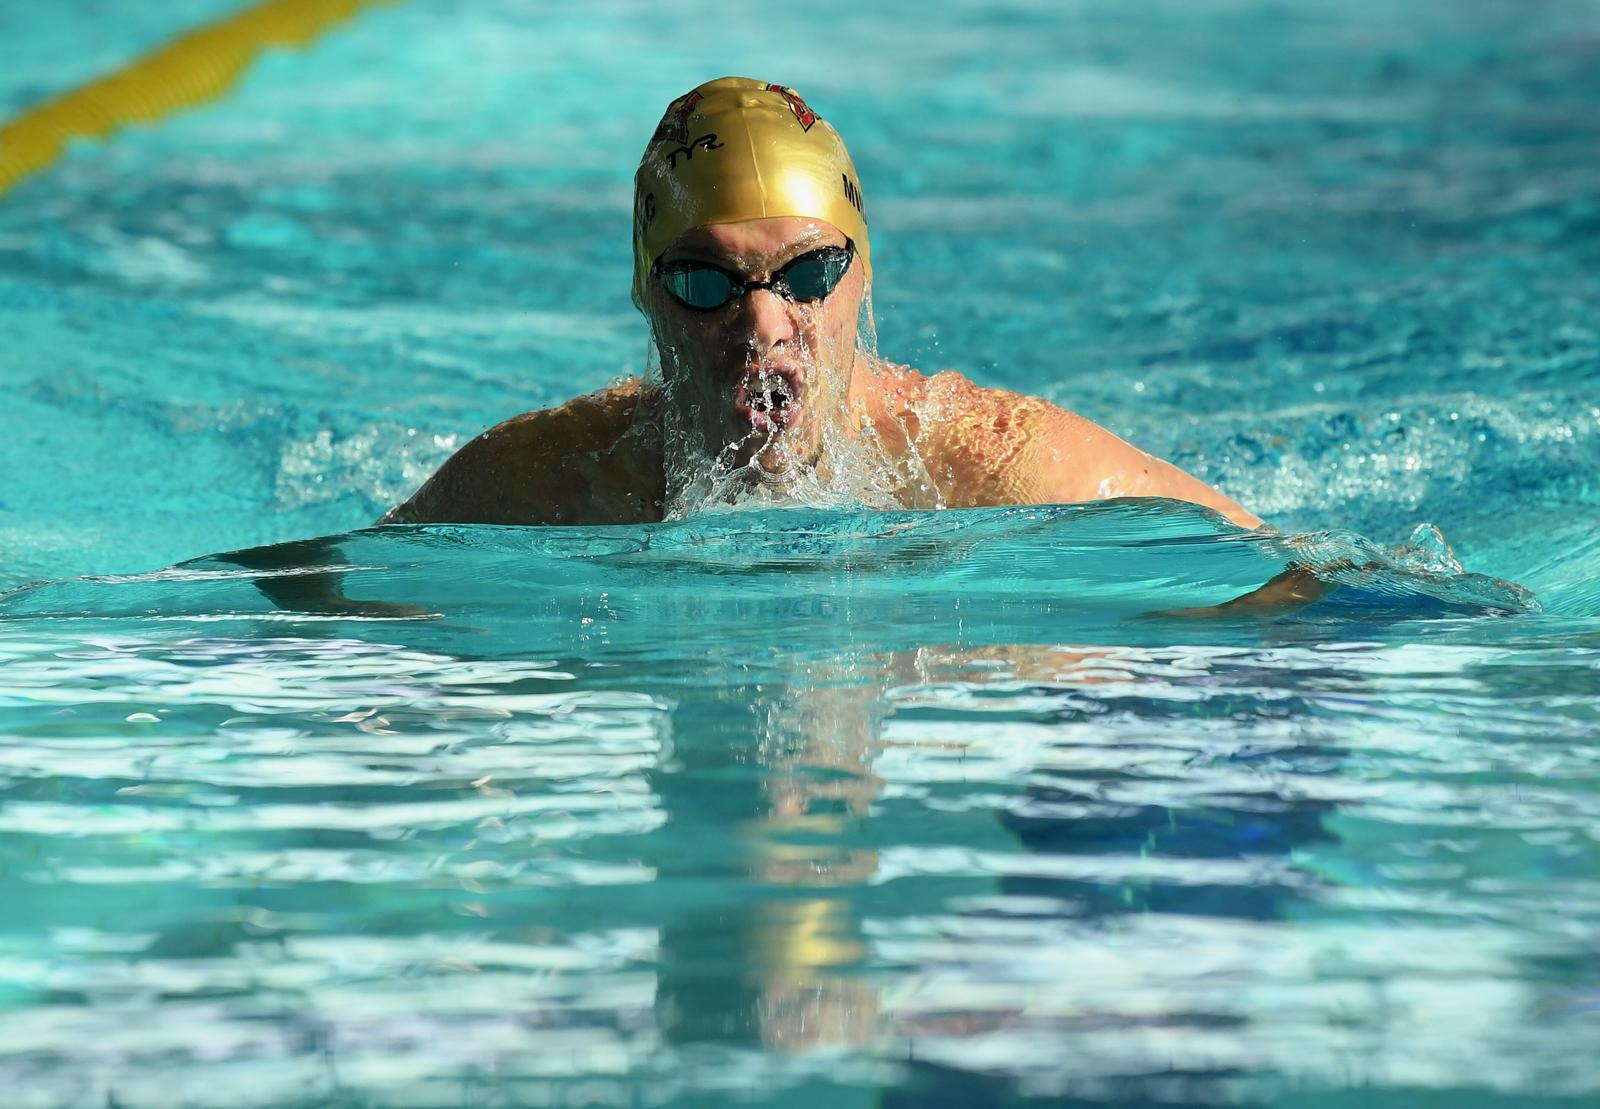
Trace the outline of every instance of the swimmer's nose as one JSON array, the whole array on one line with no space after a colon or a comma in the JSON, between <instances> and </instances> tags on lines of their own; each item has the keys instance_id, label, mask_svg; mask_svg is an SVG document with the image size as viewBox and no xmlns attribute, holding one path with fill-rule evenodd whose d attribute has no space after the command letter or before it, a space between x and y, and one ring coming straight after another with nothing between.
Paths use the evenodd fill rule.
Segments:
<instances>
[{"instance_id":1,"label":"swimmer's nose","mask_svg":"<svg viewBox=\"0 0 1600 1109\"><path fill-rule=\"evenodd\" d=\"M747 331L746 339L750 347L758 354L770 351L795 337L795 327L791 302L768 289L753 289L744 296L740 318Z\"/></svg>"}]
</instances>

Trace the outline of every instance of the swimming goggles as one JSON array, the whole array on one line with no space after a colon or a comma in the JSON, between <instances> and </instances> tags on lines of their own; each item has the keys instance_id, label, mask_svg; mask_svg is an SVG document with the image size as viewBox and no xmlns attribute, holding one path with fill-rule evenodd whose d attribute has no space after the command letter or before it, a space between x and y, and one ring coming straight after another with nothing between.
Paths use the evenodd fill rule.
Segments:
<instances>
[{"instance_id":1,"label":"swimming goggles","mask_svg":"<svg viewBox=\"0 0 1600 1109\"><path fill-rule=\"evenodd\" d=\"M753 290L766 289L792 302L810 303L824 299L835 289L850 267L854 252L853 242L847 241L844 247L830 246L799 255L776 270L769 281L752 281L708 262L689 260L654 265L654 272L669 294L682 305L695 311L713 311Z\"/></svg>"}]
</instances>

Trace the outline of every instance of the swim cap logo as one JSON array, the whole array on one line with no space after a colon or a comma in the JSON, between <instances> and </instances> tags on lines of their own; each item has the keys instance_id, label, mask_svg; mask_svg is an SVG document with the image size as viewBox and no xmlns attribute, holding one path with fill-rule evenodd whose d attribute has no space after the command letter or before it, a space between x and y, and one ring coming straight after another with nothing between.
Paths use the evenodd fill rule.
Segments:
<instances>
[{"instance_id":1,"label":"swim cap logo","mask_svg":"<svg viewBox=\"0 0 1600 1109\"><path fill-rule=\"evenodd\" d=\"M689 137L688 126L688 118L693 109L705 97L697 90L670 104L653 134L651 143L667 141L679 146L687 146Z\"/></svg>"},{"instance_id":2,"label":"swim cap logo","mask_svg":"<svg viewBox=\"0 0 1600 1109\"><path fill-rule=\"evenodd\" d=\"M696 148L708 151L722 148L726 144L719 142L715 131L698 137L691 143L679 145L669 153L669 167L676 170L679 157L692 160Z\"/></svg>"},{"instance_id":3,"label":"swim cap logo","mask_svg":"<svg viewBox=\"0 0 1600 1109\"><path fill-rule=\"evenodd\" d=\"M780 95L788 104L804 131L808 132L819 117L794 90L777 84L767 84L766 90Z\"/></svg>"},{"instance_id":4,"label":"swim cap logo","mask_svg":"<svg viewBox=\"0 0 1600 1109\"><path fill-rule=\"evenodd\" d=\"M860 213L864 216L864 201L858 185L845 174L841 174L843 193L848 202Z\"/></svg>"}]
</instances>

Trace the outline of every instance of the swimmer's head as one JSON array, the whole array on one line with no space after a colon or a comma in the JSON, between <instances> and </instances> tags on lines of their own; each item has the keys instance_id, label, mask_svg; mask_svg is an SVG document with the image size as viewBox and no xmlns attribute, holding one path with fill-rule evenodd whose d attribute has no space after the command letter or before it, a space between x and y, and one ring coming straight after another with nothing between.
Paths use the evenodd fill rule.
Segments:
<instances>
[{"instance_id":1,"label":"swimmer's head","mask_svg":"<svg viewBox=\"0 0 1600 1109\"><path fill-rule=\"evenodd\" d=\"M746 78L726 77L705 83L671 102L648 144L636 175L634 214L634 262L633 299L642 311L652 266L675 240L686 231L703 226L772 217L792 217L829 222L851 240L865 272L870 277L870 249L858 174L839 134L790 88Z\"/></svg>"},{"instance_id":2,"label":"swimmer's head","mask_svg":"<svg viewBox=\"0 0 1600 1109\"><path fill-rule=\"evenodd\" d=\"M649 322L668 398L669 428L692 450L735 469L755 459L768 474L818 460L830 428L843 426L857 354L858 324L870 272L867 233L856 170L836 133L790 89L747 79L726 78L707 83L672 103L648 146L636 179L634 300Z\"/></svg>"}]
</instances>

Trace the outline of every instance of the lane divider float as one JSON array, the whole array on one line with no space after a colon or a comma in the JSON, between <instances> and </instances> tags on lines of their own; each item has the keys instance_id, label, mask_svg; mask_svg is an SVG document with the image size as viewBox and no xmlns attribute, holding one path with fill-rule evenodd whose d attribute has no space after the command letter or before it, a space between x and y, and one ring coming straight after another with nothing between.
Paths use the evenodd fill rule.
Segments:
<instances>
[{"instance_id":1,"label":"lane divider float","mask_svg":"<svg viewBox=\"0 0 1600 1109\"><path fill-rule=\"evenodd\" d=\"M0 197L23 180L52 166L77 139L105 139L125 126L152 123L174 113L221 97L240 77L257 55L272 47L304 48L326 31L358 14L363 9L394 0L263 0L232 15L184 34L115 72L27 110L0 128Z\"/></svg>"}]
</instances>

